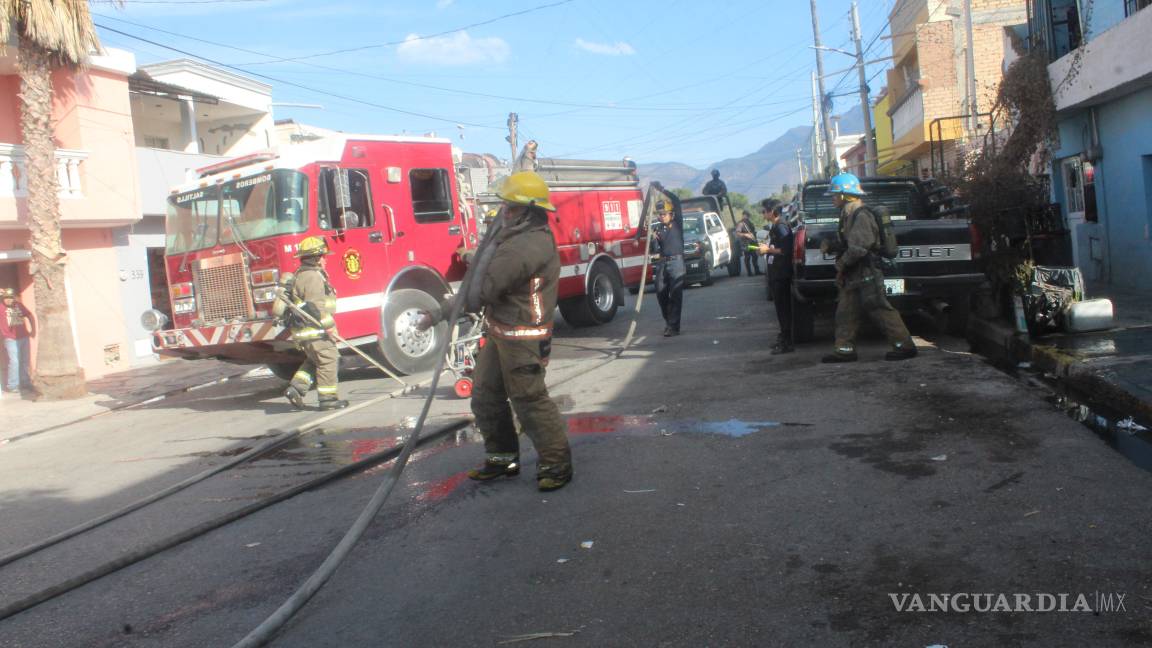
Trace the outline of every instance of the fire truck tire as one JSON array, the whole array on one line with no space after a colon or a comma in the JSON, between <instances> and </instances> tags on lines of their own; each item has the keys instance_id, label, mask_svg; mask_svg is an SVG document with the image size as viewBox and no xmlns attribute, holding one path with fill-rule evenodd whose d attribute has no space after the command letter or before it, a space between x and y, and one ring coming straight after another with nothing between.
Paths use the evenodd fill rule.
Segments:
<instances>
[{"instance_id":1,"label":"fire truck tire","mask_svg":"<svg viewBox=\"0 0 1152 648\"><path fill-rule=\"evenodd\" d=\"M433 368L436 360L437 340L448 333L448 324L442 321L423 333L415 329L414 320L422 312L433 312L440 306L434 297L423 291L414 289L398 289L389 294L383 312L383 328L378 347L384 361L399 373L410 374Z\"/></svg>"},{"instance_id":2,"label":"fire truck tire","mask_svg":"<svg viewBox=\"0 0 1152 648\"><path fill-rule=\"evenodd\" d=\"M617 271L610 264L599 262L594 264L590 270L587 294L560 300L558 305L566 322L575 327L592 326L610 322L615 316L620 304L619 296L622 289L621 279Z\"/></svg>"},{"instance_id":3,"label":"fire truck tire","mask_svg":"<svg viewBox=\"0 0 1152 648\"><path fill-rule=\"evenodd\" d=\"M275 377L285 381L290 381L293 376L300 366L301 362L288 362L286 363L269 363L266 365Z\"/></svg>"}]
</instances>

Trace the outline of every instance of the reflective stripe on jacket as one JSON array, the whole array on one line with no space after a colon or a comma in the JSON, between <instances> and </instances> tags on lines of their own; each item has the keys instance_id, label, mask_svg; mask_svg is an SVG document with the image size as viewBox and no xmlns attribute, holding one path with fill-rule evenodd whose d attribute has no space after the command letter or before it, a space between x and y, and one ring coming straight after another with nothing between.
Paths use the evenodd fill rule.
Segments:
<instances>
[{"instance_id":1,"label":"reflective stripe on jacket","mask_svg":"<svg viewBox=\"0 0 1152 648\"><path fill-rule=\"evenodd\" d=\"M491 334L508 339L545 339L551 336L553 313L557 303L557 293L561 266L554 237L546 221L535 220L506 228L500 232L497 247L481 281L481 300L486 308Z\"/></svg>"},{"instance_id":2,"label":"reflective stripe on jacket","mask_svg":"<svg viewBox=\"0 0 1152 648\"><path fill-rule=\"evenodd\" d=\"M319 339L325 335L325 330L335 326L334 317L336 309L336 294L329 282L328 277L324 270L315 265L304 264L298 269L290 297L297 306L318 320L322 327L318 328L310 322L292 329L293 340L299 341Z\"/></svg>"}]
</instances>

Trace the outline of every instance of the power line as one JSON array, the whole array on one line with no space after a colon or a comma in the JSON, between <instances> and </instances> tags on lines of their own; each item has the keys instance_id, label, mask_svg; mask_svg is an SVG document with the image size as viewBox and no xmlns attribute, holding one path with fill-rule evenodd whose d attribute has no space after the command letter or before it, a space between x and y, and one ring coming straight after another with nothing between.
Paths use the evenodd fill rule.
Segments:
<instances>
[{"instance_id":1,"label":"power line","mask_svg":"<svg viewBox=\"0 0 1152 648\"><path fill-rule=\"evenodd\" d=\"M576 0L559 0L559 1L505 14L489 19L464 26L424 36L411 36L399 41L392 41L384 43L347 48L294 57L280 58L268 61L245 63L240 65L260 65L283 62L292 62L321 57L400 45L404 43L430 39L465 31L472 28L483 26L511 18L574 2Z\"/></svg>"},{"instance_id":2,"label":"power line","mask_svg":"<svg viewBox=\"0 0 1152 648\"><path fill-rule=\"evenodd\" d=\"M360 104L392 112L443 122L502 131L501 127L469 122L413 111L402 109L357 98L325 91L301 84L250 71L167 45L109 27L98 23L94 23L96 27L143 42L182 54L216 65L285 85L297 88L320 95Z\"/></svg>"},{"instance_id":3,"label":"power line","mask_svg":"<svg viewBox=\"0 0 1152 648\"><path fill-rule=\"evenodd\" d=\"M639 111L677 112L698 111L700 107L649 106L637 107L614 104L597 104L561 101L503 95L452 88L411 81L407 81L370 73L306 62L299 62L298 64L317 69L352 76L374 79L396 84L463 95L525 103L592 109ZM266 57L273 56L262 52L163 29L98 13L101 18L108 19L146 29L214 46ZM239 63L235 66L246 66L251 64Z\"/></svg>"}]
</instances>

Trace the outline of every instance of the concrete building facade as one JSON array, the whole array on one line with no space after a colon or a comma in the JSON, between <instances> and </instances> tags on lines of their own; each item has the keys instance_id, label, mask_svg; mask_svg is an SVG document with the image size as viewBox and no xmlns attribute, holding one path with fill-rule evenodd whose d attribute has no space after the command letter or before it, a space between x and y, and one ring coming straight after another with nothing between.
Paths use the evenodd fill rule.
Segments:
<instances>
[{"instance_id":1,"label":"concrete building facade","mask_svg":"<svg viewBox=\"0 0 1152 648\"><path fill-rule=\"evenodd\" d=\"M981 141L994 125L988 117L979 117L992 107L1006 63L1015 58L1010 31L1027 23L1026 0L971 0L972 45L977 119L970 118L972 101L971 84L967 68L968 34L964 0L909 0L896 3L890 16L894 67L888 73L888 117L891 121L892 143L888 165L925 177L946 171L967 148Z\"/></svg>"},{"instance_id":2,"label":"concrete building facade","mask_svg":"<svg viewBox=\"0 0 1152 648\"><path fill-rule=\"evenodd\" d=\"M57 176L59 183L62 244L67 254L67 290L76 355L88 378L127 368L130 345L121 305L125 276L120 272L114 242L116 229L129 226L139 217L139 197L136 174L123 172L135 167L135 149L127 79L135 70L135 57L127 52L109 49L102 55L89 57L86 67L76 71L56 70L53 75L54 94L53 123L55 128ZM29 221L24 149L20 123L19 79L15 65L17 54L13 46L0 51L0 287L12 287L30 309L36 308L29 268ZM33 368L35 364L36 345L33 339Z\"/></svg>"},{"instance_id":3,"label":"concrete building facade","mask_svg":"<svg viewBox=\"0 0 1152 648\"><path fill-rule=\"evenodd\" d=\"M1054 152L1051 173L1054 202L1059 203L1071 231L1074 261L1088 280L1146 291L1144 279L1152 275L1152 119L1152 39L1152 12L1149 0L1094 0L1091 12L1079 0L1034 0L1030 18L1031 38L1050 56L1049 75L1059 120L1059 144Z\"/></svg>"}]
</instances>

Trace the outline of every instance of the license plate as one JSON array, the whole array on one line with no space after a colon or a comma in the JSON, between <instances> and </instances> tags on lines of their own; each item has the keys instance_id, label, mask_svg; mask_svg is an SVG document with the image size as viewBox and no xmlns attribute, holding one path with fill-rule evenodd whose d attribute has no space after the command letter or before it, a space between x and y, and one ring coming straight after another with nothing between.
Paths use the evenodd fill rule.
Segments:
<instances>
[{"instance_id":1,"label":"license plate","mask_svg":"<svg viewBox=\"0 0 1152 648\"><path fill-rule=\"evenodd\" d=\"M905 293L905 279L884 279L885 294L890 295L899 295Z\"/></svg>"}]
</instances>

